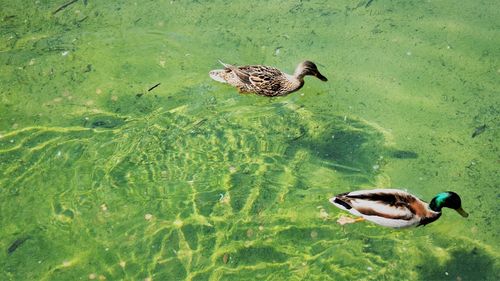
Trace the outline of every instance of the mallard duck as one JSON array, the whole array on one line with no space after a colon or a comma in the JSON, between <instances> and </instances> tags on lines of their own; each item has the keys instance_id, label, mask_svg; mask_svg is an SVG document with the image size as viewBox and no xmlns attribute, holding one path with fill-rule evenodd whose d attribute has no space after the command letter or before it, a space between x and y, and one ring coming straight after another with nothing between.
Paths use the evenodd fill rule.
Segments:
<instances>
[{"instance_id":1,"label":"mallard duck","mask_svg":"<svg viewBox=\"0 0 500 281\"><path fill-rule=\"evenodd\" d=\"M272 97L277 96L283 96L298 90L304 85L304 76L309 75L314 76L323 81L327 81L327 78L322 75L318 70L317 66L313 62L305 61L298 65L293 75L287 74L274 67L260 65L240 66L233 66L219 61L224 67L224 69L213 70L209 72L211 78L219 82L226 83L236 87L240 93L255 93L259 95Z\"/></svg>"},{"instance_id":2,"label":"mallard duck","mask_svg":"<svg viewBox=\"0 0 500 281\"><path fill-rule=\"evenodd\" d=\"M355 219L350 219L342 218L338 221L340 224L351 223L358 221L367 220L386 227L399 228L403 228L415 226L422 226L433 222L441 216L441 209L444 207L455 209L463 218L469 216L461 207L461 199L457 193L450 191L439 193L428 204L410 193L396 189L374 189L372 190L366 190L354 191L340 194L330 199L330 202L339 208L347 211L361 218Z\"/></svg>"}]
</instances>

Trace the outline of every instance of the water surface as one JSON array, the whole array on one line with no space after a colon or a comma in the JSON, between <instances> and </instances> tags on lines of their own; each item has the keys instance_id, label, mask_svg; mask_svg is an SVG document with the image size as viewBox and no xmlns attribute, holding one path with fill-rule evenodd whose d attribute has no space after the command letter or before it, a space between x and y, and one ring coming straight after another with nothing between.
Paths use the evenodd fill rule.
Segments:
<instances>
[{"instance_id":1,"label":"water surface","mask_svg":"<svg viewBox=\"0 0 500 281\"><path fill-rule=\"evenodd\" d=\"M65 1L3 1L0 13L0 148L0 273L3 280L466 280L499 280L498 165L500 6L494 1L374 1L114 1L77 1L57 11ZM341 227L335 221L344 213L327 202L336 193L372 187L399 187L427 200L444 190L458 191L470 216L467 220L447 209L440 220L425 227L400 232L363 223ZM310 78L299 92L276 99L237 94L237 90L209 79L208 70L219 67L217 59L234 64L270 64L290 73L304 58L316 62L329 83Z\"/></svg>"}]
</instances>

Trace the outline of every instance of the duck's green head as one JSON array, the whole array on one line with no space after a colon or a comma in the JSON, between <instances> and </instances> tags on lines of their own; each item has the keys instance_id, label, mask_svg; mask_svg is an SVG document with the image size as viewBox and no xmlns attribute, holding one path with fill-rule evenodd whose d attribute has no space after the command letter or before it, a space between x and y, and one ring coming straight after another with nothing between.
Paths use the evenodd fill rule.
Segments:
<instances>
[{"instance_id":1,"label":"duck's green head","mask_svg":"<svg viewBox=\"0 0 500 281\"><path fill-rule=\"evenodd\" d=\"M440 193L434 197L431 201L429 205L430 209L436 212L441 212L442 207L447 207L455 210L461 215L464 217L468 217L468 213L463 210L461 206L461 199L457 193L450 191L446 191L448 192L444 192Z\"/></svg>"}]
</instances>

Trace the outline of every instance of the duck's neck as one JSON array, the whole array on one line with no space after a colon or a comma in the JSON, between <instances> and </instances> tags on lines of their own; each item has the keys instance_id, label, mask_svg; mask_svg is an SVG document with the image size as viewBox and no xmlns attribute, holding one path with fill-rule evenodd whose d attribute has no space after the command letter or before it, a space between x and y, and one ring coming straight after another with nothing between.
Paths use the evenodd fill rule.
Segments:
<instances>
[{"instance_id":1,"label":"duck's neck","mask_svg":"<svg viewBox=\"0 0 500 281\"><path fill-rule=\"evenodd\" d=\"M440 213L442 208L437 206L434 199L429 203L429 209L435 212L439 212Z\"/></svg>"},{"instance_id":2,"label":"duck's neck","mask_svg":"<svg viewBox=\"0 0 500 281\"><path fill-rule=\"evenodd\" d=\"M294 77L298 80L302 82L304 81L304 76L305 76L307 72L303 65L302 64L298 66L297 67L294 73Z\"/></svg>"}]
</instances>

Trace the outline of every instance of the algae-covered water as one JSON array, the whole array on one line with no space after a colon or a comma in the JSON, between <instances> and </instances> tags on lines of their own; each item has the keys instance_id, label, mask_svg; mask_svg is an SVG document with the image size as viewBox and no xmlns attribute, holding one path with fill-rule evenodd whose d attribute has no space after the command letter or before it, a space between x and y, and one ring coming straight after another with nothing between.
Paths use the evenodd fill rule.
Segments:
<instances>
[{"instance_id":1,"label":"algae-covered water","mask_svg":"<svg viewBox=\"0 0 500 281\"><path fill-rule=\"evenodd\" d=\"M2 1L0 14L0 280L500 280L499 227L500 9L499 1L389 1L377 0L333 1ZM460 194L470 218L464 219L448 208L438 221L424 227L400 231L363 223L341 226L335 222L344 212L327 202L336 193L376 187L400 187L427 201L441 191L452 190ZM239 94L234 88L211 80L207 72L220 66L217 59L236 65L261 64L276 66L290 73L304 58L314 61L329 80L326 84L310 76L300 91L279 99Z\"/></svg>"}]
</instances>

